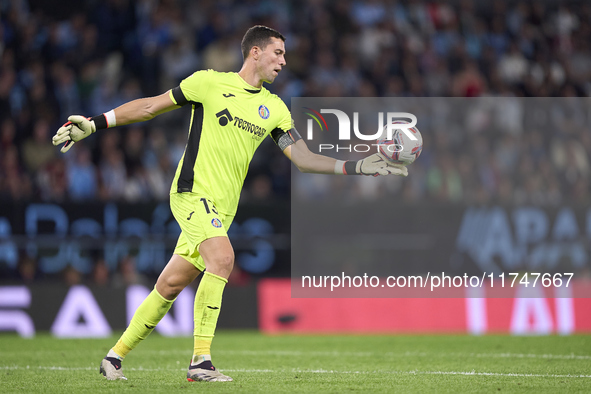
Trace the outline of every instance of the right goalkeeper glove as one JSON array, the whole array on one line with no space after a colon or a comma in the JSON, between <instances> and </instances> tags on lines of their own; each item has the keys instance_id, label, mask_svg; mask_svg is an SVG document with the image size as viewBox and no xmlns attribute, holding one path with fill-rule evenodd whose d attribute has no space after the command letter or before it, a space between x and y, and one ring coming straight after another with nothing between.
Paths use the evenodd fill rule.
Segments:
<instances>
[{"instance_id":1,"label":"right goalkeeper glove","mask_svg":"<svg viewBox=\"0 0 591 394\"><path fill-rule=\"evenodd\" d=\"M408 176L408 171L406 167L402 165L393 163L384 158L381 154L376 153L361 160L355 161L337 161L335 165L335 173L349 175L370 175L375 177L381 175L391 175L389 174L404 176L404 177Z\"/></svg>"},{"instance_id":2,"label":"right goalkeeper glove","mask_svg":"<svg viewBox=\"0 0 591 394\"><path fill-rule=\"evenodd\" d=\"M356 162L356 172L363 175L370 175L374 176L391 174L395 175L408 176L408 171L406 167L399 164L392 163L386 159L379 153L376 153Z\"/></svg>"},{"instance_id":3,"label":"right goalkeeper glove","mask_svg":"<svg viewBox=\"0 0 591 394\"><path fill-rule=\"evenodd\" d=\"M65 153L72 147L74 143L79 141L87 137L96 131L96 126L94 120L78 115L73 115L68 118L68 122L59 128L52 140L54 147L64 143L63 147L61 148L61 152Z\"/></svg>"}]
</instances>

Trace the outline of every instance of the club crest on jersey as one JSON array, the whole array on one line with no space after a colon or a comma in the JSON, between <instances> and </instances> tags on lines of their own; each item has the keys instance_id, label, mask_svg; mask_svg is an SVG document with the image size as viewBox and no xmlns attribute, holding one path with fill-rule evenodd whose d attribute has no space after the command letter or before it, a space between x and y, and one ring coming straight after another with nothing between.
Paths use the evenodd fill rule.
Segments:
<instances>
[{"instance_id":1,"label":"club crest on jersey","mask_svg":"<svg viewBox=\"0 0 591 394\"><path fill-rule=\"evenodd\" d=\"M211 222L214 227L216 228L220 228L222 227L222 223L221 222L218 218L213 218Z\"/></svg>"},{"instance_id":2,"label":"club crest on jersey","mask_svg":"<svg viewBox=\"0 0 591 394\"><path fill-rule=\"evenodd\" d=\"M265 120L269 118L270 114L269 110L268 109L265 105L261 105L258 110L260 117Z\"/></svg>"}]
</instances>

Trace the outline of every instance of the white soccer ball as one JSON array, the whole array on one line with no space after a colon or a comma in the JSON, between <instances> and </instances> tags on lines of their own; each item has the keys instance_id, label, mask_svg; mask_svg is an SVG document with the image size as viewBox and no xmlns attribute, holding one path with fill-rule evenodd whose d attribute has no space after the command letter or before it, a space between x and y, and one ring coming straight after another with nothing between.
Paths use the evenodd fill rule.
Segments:
<instances>
[{"instance_id":1,"label":"white soccer ball","mask_svg":"<svg viewBox=\"0 0 591 394\"><path fill-rule=\"evenodd\" d=\"M392 138L388 139L388 125L384 125L382 134L377 141L379 153L388 160L394 163L406 166L414 162L420 155L423 145L423 140L421 134L416 126L405 130L394 128L392 130ZM393 124L409 124L406 121L399 120L391 122ZM412 140L406 132L411 133L417 140Z\"/></svg>"}]
</instances>

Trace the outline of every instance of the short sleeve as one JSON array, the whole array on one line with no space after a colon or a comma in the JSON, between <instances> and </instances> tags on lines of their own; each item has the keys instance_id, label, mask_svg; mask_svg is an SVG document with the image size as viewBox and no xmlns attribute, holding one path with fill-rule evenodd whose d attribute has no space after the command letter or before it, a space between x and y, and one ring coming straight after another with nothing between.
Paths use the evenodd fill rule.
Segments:
<instances>
[{"instance_id":1,"label":"short sleeve","mask_svg":"<svg viewBox=\"0 0 591 394\"><path fill-rule=\"evenodd\" d=\"M202 70L194 73L190 76L181 81L179 86L183 96L190 102L203 102L208 92L210 84L212 81L213 74L212 70Z\"/></svg>"},{"instance_id":2,"label":"short sleeve","mask_svg":"<svg viewBox=\"0 0 591 394\"><path fill-rule=\"evenodd\" d=\"M293 124L291 114L289 110L286 105L282 102L282 112L279 123L279 124L275 127L287 132L293 128Z\"/></svg>"},{"instance_id":3,"label":"short sleeve","mask_svg":"<svg viewBox=\"0 0 591 394\"><path fill-rule=\"evenodd\" d=\"M295 128L291 116L290 112L285 104L282 102L281 109L282 107L282 111L278 125L272 130L270 134L272 138L278 146L282 151L288 146L298 141L301 137Z\"/></svg>"}]
</instances>

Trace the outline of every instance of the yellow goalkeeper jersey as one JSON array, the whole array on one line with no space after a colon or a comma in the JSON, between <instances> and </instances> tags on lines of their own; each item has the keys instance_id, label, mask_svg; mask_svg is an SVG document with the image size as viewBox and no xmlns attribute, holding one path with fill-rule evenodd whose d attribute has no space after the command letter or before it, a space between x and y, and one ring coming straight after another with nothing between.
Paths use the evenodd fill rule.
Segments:
<instances>
[{"instance_id":1,"label":"yellow goalkeeper jersey","mask_svg":"<svg viewBox=\"0 0 591 394\"><path fill-rule=\"evenodd\" d=\"M259 89L250 85L236 73L224 73L209 70L196 72L182 81L179 86L170 91L170 96L177 105L193 104L187 145L183 156L178 165L171 189L171 194L190 192L199 194L211 200L220 212L226 215L235 215L242 187L251 160L256 150L265 137L270 134L278 145L283 148L279 142L286 134L291 137L292 122L289 110L281 99L264 88Z\"/></svg>"}]
</instances>

